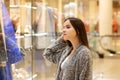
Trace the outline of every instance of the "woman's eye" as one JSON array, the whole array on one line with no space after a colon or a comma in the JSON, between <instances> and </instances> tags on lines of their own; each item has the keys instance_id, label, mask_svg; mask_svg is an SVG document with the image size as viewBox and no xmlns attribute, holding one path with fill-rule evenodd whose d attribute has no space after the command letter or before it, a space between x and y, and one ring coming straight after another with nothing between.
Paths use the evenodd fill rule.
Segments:
<instances>
[{"instance_id":1,"label":"woman's eye","mask_svg":"<svg viewBox=\"0 0 120 80\"><path fill-rule=\"evenodd\" d=\"M62 28L66 29L65 28L67 29L72 28L68 25L67 25Z\"/></svg>"},{"instance_id":2,"label":"woman's eye","mask_svg":"<svg viewBox=\"0 0 120 80\"><path fill-rule=\"evenodd\" d=\"M67 26L65 27L68 29L71 27Z\"/></svg>"}]
</instances>

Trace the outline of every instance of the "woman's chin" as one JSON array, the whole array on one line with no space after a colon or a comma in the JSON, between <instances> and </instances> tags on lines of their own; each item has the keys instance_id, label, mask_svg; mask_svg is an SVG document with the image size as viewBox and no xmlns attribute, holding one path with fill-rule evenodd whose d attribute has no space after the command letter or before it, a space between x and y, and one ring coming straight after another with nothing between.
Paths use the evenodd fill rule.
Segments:
<instances>
[{"instance_id":1,"label":"woman's chin","mask_svg":"<svg viewBox=\"0 0 120 80\"><path fill-rule=\"evenodd\" d=\"M65 41L68 40L68 39L65 35L63 38Z\"/></svg>"},{"instance_id":2,"label":"woman's chin","mask_svg":"<svg viewBox=\"0 0 120 80\"><path fill-rule=\"evenodd\" d=\"M68 39L64 38L62 38L66 41Z\"/></svg>"}]
</instances>

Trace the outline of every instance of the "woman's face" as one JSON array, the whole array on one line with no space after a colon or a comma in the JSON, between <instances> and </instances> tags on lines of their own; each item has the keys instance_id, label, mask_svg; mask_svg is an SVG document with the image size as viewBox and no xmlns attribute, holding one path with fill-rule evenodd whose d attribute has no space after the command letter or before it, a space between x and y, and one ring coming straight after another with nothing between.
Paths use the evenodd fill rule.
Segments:
<instances>
[{"instance_id":1,"label":"woman's face","mask_svg":"<svg viewBox=\"0 0 120 80\"><path fill-rule=\"evenodd\" d=\"M64 22L63 27L63 35L62 36L64 40L68 40L71 41L71 40L76 38L77 34L76 36L76 31L75 30L71 24L69 20L68 20Z\"/></svg>"}]
</instances>

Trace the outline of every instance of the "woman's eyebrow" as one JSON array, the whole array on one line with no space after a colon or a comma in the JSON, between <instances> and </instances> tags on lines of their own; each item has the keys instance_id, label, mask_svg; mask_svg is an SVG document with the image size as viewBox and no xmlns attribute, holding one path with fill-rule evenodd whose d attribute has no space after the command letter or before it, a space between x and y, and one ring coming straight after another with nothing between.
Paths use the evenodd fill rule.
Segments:
<instances>
[{"instance_id":1,"label":"woman's eyebrow","mask_svg":"<svg viewBox=\"0 0 120 80\"><path fill-rule=\"evenodd\" d=\"M63 25L63 27L65 27L68 26L67 27L71 25L68 24L66 25Z\"/></svg>"}]
</instances>

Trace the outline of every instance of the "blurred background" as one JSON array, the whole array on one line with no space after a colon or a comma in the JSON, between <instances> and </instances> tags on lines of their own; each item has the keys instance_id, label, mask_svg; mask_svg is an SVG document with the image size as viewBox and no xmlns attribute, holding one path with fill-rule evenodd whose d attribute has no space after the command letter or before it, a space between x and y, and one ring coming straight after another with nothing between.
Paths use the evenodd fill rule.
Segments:
<instances>
[{"instance_id":1,"label":"blurred background","mask_svg":"<svg viewBox=\"0 0 120 80\"><path fill-rule=\"evenodd\" d=\"M76 17L80 18L84 22L86 30L88 37L90 48L93 55L93 80L119 80L120 78L119 73L120 75L120 62L119 64L120 58L120 0L2 0L6 6L11 19L14 26L15 34L17 41L17 43L23 55L23 61L15 64L13 64L13 69L12 71L14 80L54 80L56 68L56 65L53 64L46 60L42 55L45 48L53 41L59 37L62 31L63 25L62 25L65 18L70 17Z\"/></svg>"}]
</instances>

